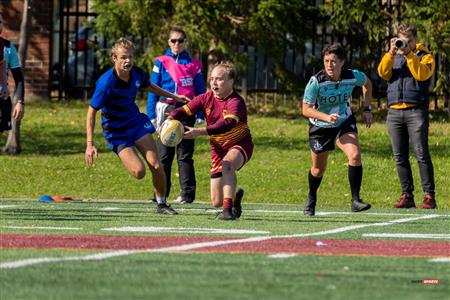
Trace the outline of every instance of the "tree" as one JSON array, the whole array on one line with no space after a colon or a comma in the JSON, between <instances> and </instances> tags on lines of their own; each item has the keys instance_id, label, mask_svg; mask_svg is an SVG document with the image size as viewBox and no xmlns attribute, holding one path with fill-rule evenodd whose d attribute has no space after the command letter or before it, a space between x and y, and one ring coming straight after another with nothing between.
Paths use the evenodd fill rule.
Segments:
<instances>
[{"instance_id":1,"label":"tree","mask_svg":"<svg viewBox=\"0 0 450 300\"><path fill-rule=\"evenodd\" d=\"M19 50L19 58L22 64L22 69L24 72L25 68L26 56L29 38L29 34L31 21L31 13L33 1L31 0L25 0L24 3L23 15L21 23L20 31ZM16 122L13 118L12 123L12 128L9 133L5 147L3 148L3 152L11 155L15 155L21 153L20 138L20 121ZM13 107L17 101L16 97L13 97Z\"/></svg>"}]
</instances>

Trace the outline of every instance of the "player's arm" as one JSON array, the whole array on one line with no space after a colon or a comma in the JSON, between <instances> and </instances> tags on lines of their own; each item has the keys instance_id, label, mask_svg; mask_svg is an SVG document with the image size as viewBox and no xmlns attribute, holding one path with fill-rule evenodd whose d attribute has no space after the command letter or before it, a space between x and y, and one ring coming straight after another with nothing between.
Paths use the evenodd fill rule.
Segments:
<instances>
[{"instance_id":1,"label":"player's arm","mask_svg":"<svg viewBox=\"0 0 450 300\"><path fill-rule=\"evenodd\" d=\"M13 76L15 84L15 99L17 99L16 104L14 108L12 116L16 121L20 121L23 118L24 114L24 79L21 67L16 67L18 68L13 68L12 67L11 72Z\"/></svg>"},{"instance_id":2,"label":"player's arm","mask_svg":"<svg viewBox=\"0 0 450 300\"><path fill-rule=\"evenodd\" d=\"M372 85L371 80L367 77L365 84L362 87L364 105L363 108L363 115L365 119L366 123L366 127L371 127L371 125L373 121L373 116L371 111L372 107L371 108L372 96Z\"/></svg>"},{"instance_id":3,"label":"player's arm","mask_svg":"<svg viewBox=\"0 0 450 300\"><path fill-rule=\"evenodd\" d=\"M326 122L334 124L340 118L339 114L333 113L329 115L325 113L321 112L314 107L314 104L303 102L302 105L302 113L304 117L311 118L321 120Z\"/></svg>"},{"instance_id":4,"label":"player's arm","mask_svg":"<svg viewBox=\"0 0 450 300\"><path fill-rule=\"evenodd\" d=\"M87 112L86 121L86 144L85 157L85 161L88 166L90 166L93 164L94 156L98 158L98 153L94 143L94 132L96 116L97 110L95 109L91 106L90 105Z\"/></svg>"},{"instance_id":5,"label":"player's arm","mask_svg":"<svg viewBox=\"0 0 450 300\"><path fill-rule=\"evenodd\" d=\"M150 83L150 84L146 89L151 92L157 95L162 96L167 98L171 98L175 99L179 102L186 103L190 101L191 100L187 97L183 95L177 95L169 92L165 90L154 84Z\"/></svg>"}]
</instances>

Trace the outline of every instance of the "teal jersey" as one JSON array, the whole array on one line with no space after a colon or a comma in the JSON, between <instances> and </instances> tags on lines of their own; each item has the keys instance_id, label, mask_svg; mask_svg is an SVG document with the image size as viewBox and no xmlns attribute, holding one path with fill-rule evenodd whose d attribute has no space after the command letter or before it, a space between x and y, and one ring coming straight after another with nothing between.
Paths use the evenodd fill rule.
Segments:
<instances>
[{"instance_id":1,"label":"teal jersey","mask_svg":"<svg viewBox=\"0 0 450 300\"><path fill-rule=\"evenodd\" d=\"M314 125L321 127L338 127L352 114L351 107L351 98L352 92L355 86L363 86L368 79L364 73L357 70L343 69L342 72L340 81L331 81L331 80L324 70L321 71L311 77L305 89L303 100L303 102L314 105L315 109L321 112L328 114L336 113L340 116L339 120L334 124L321 120L310 118L310 122Z\"/></svg>"}]
</instances>

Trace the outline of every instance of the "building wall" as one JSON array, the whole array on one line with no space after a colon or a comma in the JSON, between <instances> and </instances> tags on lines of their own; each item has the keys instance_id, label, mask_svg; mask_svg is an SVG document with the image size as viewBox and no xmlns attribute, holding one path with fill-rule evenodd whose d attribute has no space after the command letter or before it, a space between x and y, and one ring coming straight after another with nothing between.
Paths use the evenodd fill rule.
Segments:
<instances>
[{"instance_id":1,"label":"building wall","mask_svg":"<svg viewBox=\"0 0 450 300\"><path fill-rule=\"evenodd\" d=\"M46 99L49 95L49 81L51 38L52 12L52 0L34 0L31 9L31 22L28 48L25 62L21 62L24 67L25 87L25 100L36 99ZM24 6L24 0L1 0L1 12L4 20L2 36L7 39L13 42L17 49L19 48L20 28ZM9 85L13 84L13 80Z\"/></svg>"}]
</instances>

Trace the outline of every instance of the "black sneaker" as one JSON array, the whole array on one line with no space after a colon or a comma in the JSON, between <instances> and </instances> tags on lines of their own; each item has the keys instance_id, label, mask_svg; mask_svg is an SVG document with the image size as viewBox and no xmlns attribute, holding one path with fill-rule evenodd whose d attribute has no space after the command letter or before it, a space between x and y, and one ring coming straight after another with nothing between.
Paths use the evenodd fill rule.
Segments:
<instances>
[{"instance_id":1,"label":"black sneaker","mask_svg":"<svg viewBox=\"0 0 450 300\"><path fill-rule=\"evenodd\" d=\"M305 216L313 216L315 215L315 211L316 201L315 199L308 198L304 208L303 212Z\"/></svg>"},{"instance_id":2,"label":"black sneaker","mask_svg":"<svg viewBox=\"0 0 450 300\"><path fill-rule=\"evenodd\" d=\"M161 214L174 215L178 214L177 212L168 205L165 203L163 204L158 204L156 208L156 212Z\"/></svg>"},{"instance_id":3,"label":"black sneaker","mask_svg":"<svg viewBox=\"0 0 450 300\"><path fill-rule=\"evenodd\" d=\"M233 214L236 219L239 219L242 213L242 209L241 202L244 194L244 190L241 188L237 188L236 193L235 202L234 200L232 211Z\"/></svg>"},{"instance_id":4,"label":"black sneaker","mask_svg":"<svg viewBox=\"0 0 450 300\"><path fill-rule=\"evenodd\" d=\"M371 208L371 205L368 203L363 202L362 199L358 199L360 200L352 200L351 208L352 212L359 212L367 210Z\"/></svg>"},{"instance_id":5,"label":"black sneaker","mask_svg":"<svg viewBox=\"0 0 450 300\"><path fill-rule=\"evenodd\" d=\"M228 221L230 220L234 220L236 219L234 215L233 214L231 209L223 209L222 213L219 214L217 218L220 220Z\"/></svg>"}]
</instances>

